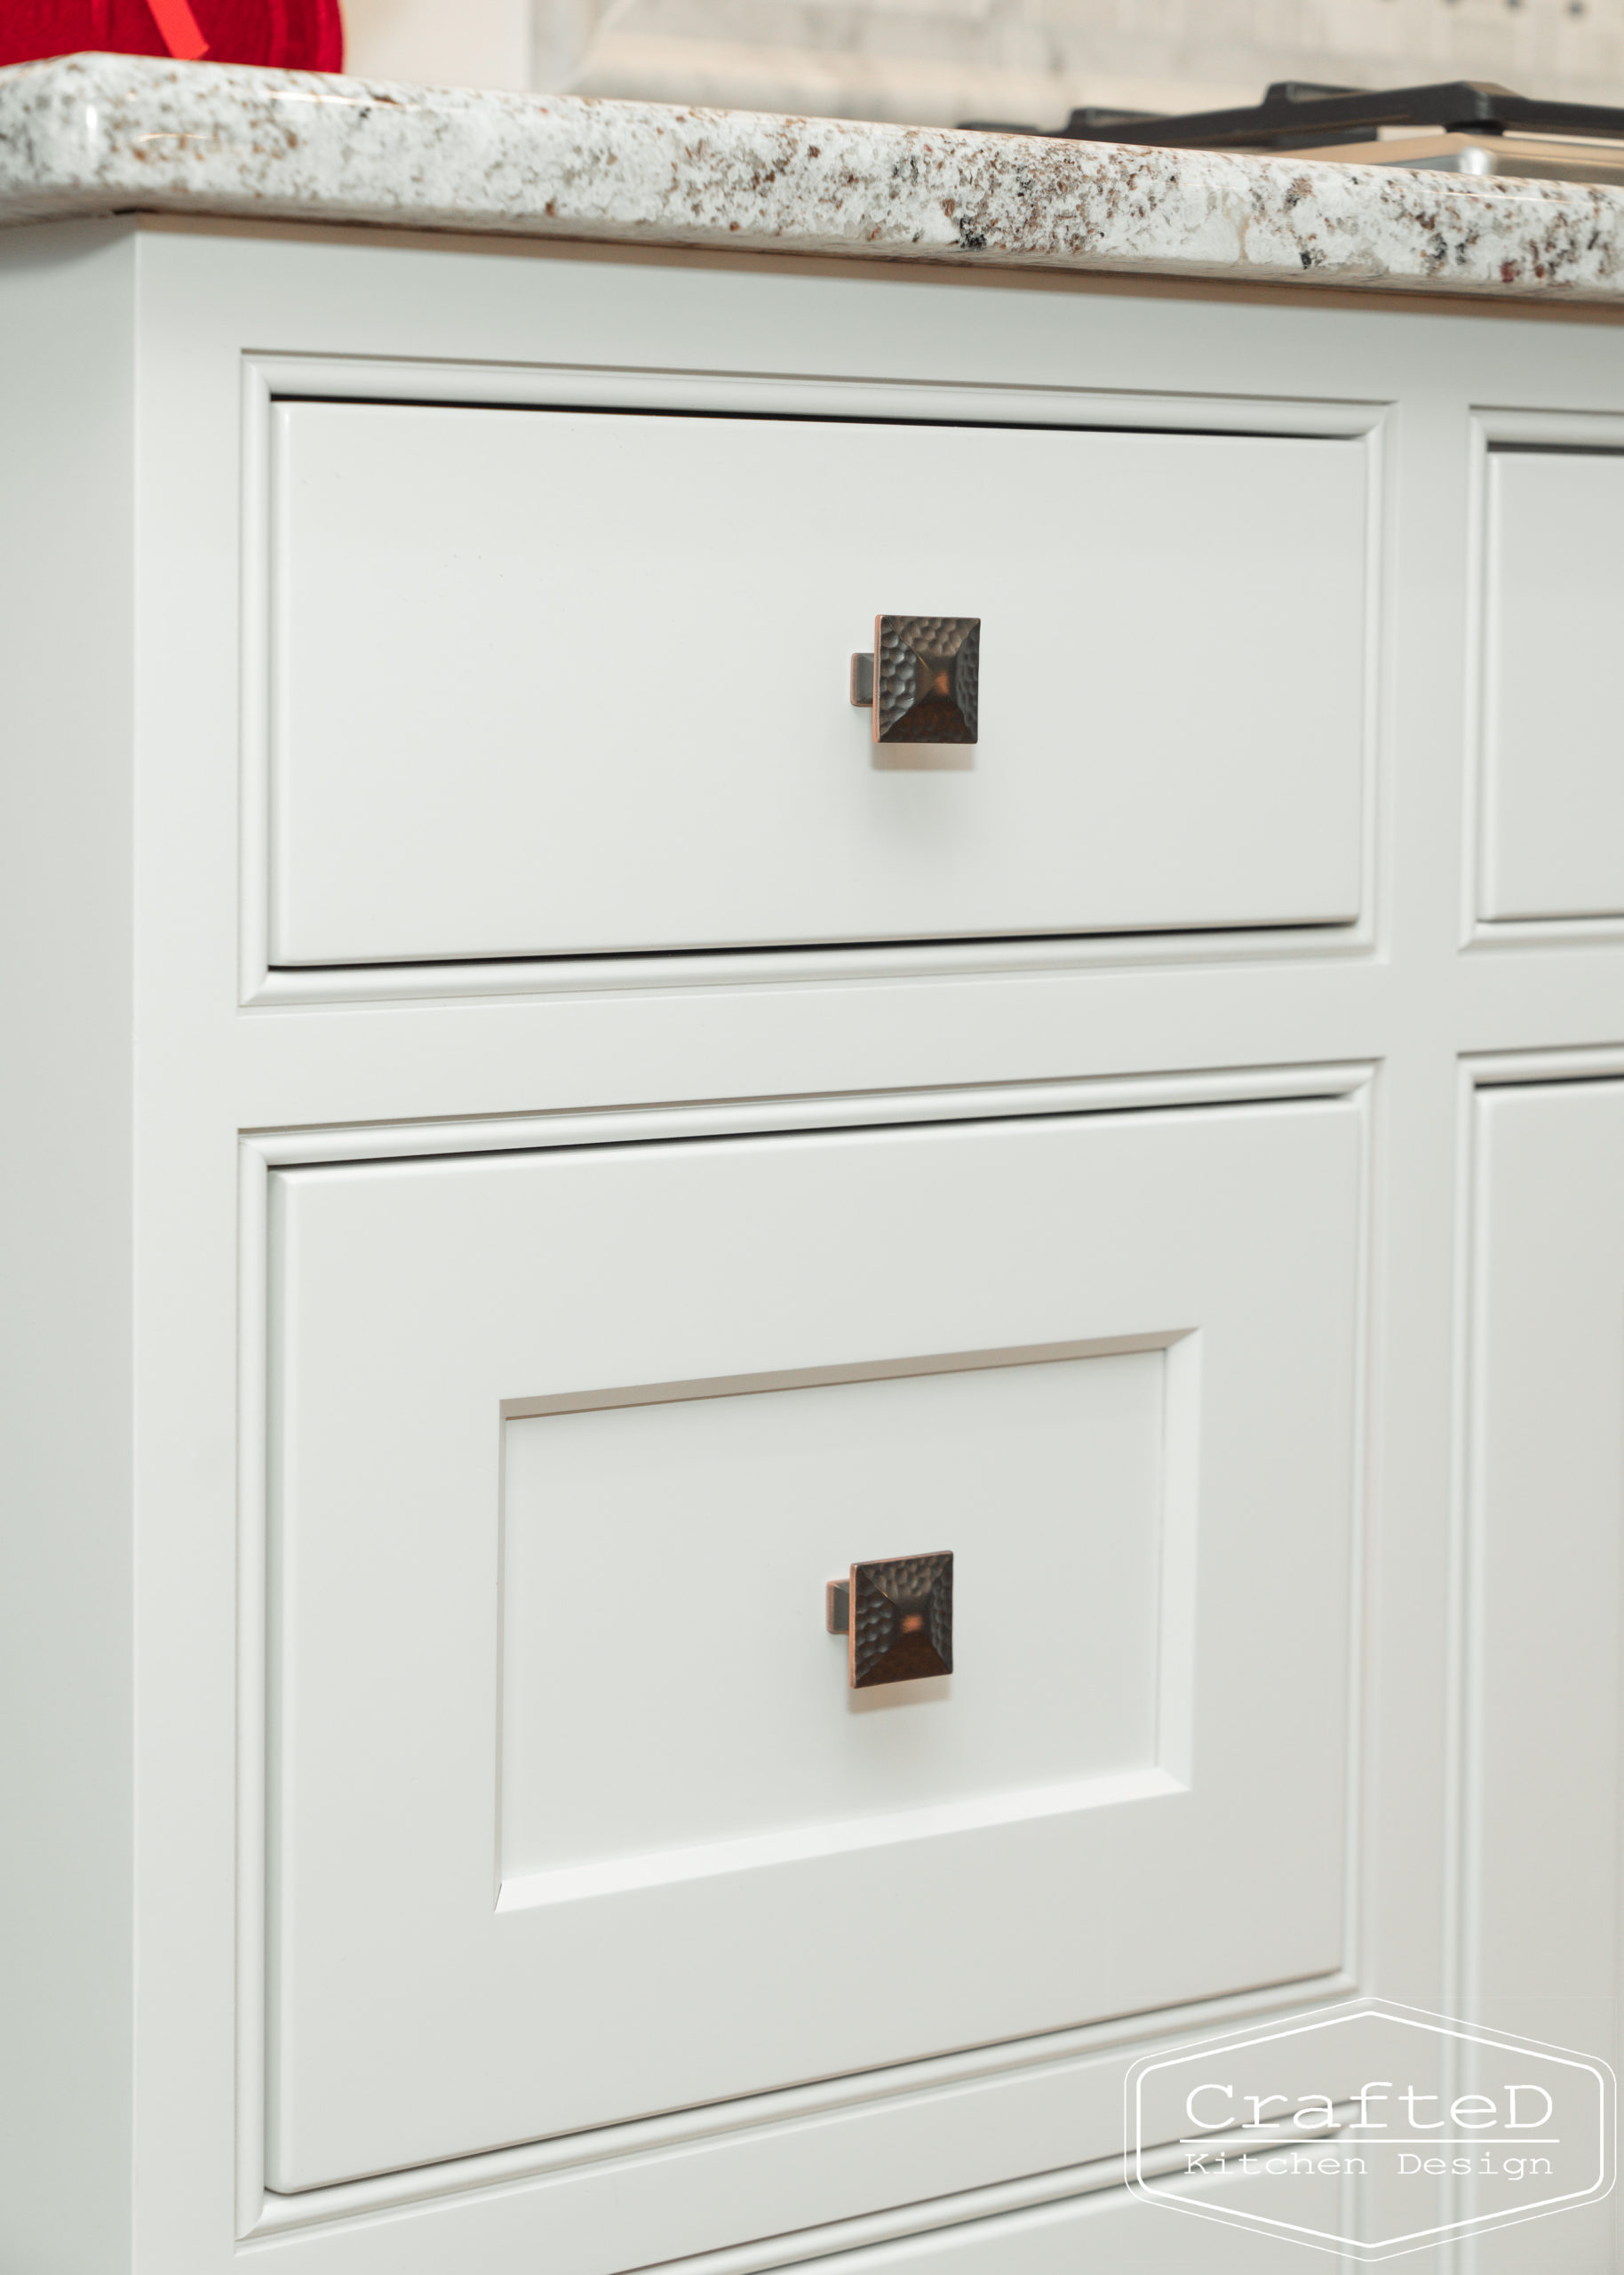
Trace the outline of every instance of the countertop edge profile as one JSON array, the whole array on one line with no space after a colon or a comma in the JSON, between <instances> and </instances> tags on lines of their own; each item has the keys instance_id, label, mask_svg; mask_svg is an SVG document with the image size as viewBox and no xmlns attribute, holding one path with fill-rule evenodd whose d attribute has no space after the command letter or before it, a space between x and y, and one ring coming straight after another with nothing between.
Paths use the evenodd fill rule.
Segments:
<instances>
[{"instance_id":1,"label":"countertop edge profile","mask_svg":"<svg viewBox=\"0 0 1624 2275\"><path fill-rule=\"evenodd\" d=\"M659 246L1358 288L1624 304L1624 190L1600 184L1473 179L1406 170L589 99L433 88L134 56L86 54L0 69L0 227L123 212L354 225Z\"/></svg>"}]
</instances>

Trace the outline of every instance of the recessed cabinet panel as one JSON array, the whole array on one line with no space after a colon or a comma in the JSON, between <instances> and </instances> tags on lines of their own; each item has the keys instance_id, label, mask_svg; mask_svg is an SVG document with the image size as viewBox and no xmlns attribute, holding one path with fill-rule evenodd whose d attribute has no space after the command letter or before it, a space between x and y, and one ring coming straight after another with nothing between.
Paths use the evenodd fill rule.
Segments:
<instances>
[{"instance_id":1,"label":"recessed cabinet panel","mask_svg":"<svg viewBox=\"0 0 1624 2275\"><path fill-rule=\"evenodd\" d=\"M1511 450L1493 451L1489 458L1484 743L1485 830L1482 914L1494 920L1624 915L1624 453Z\"/></svg>"},{"instance_id":2,"label":"recessed cabinet panel","mask_svg":"<svg viewBox=\"0 0 1624 2275\"><path fill-rule=\"evenodd\" d=\"M1367 451L1356 441L300 402L275 413L270 961L288 966L1352 920L1360 911ZM979 619L977 742L879 744L849 696L851 655L872 647L880 614Z\"/></svg>"},{"instance_id":3,"label":"recessed cabinet panel","mask_svg":"<svg viewBox=\"0 0 1624 2275\"><path fill-rule=\"evenodd\" d=\"M502 1873L506 1900L555 1901L565 1893L808 1853L917 1828L922 1810L975 1820L989 1797L1030 1787L1074 1789L1157 1768L1162 1558L1190 1550L1163 1539L1166 1351L974 1359L943 1371L676 1398L509 1422L506 1432ZM949 1525L959 1581L953 1674L837 1699L847 1653L806 1610L853 1561L853 1505L896 1513L866 1520L880 1549L924 1545L933 1522ZM625 1662L635 1679L600 1685L590 1718L581 1713L578 1653L559 1649L560 1604L603 1621L606 1589L614 1607L608 1663ZM1011 1511L1064 1499L1039 1550L1011 1534Z\"/></svg>"},{"instance_id":4,"label":"recessed cabinet panel","mask_svg":"<svg viewBox=\"0 0 1624 2275\"><path fill-rule=\"evenodd\" d=\"M1349 1514L1362 1121L1354 1104L1331 1101L590 1148L279 1171L273 1177L270 2175L283 2191L1336 1968L1341 1958ZM856 1561L953 1554L952 1672L855 1690L825 1592Z\"/></svg>"}]
</instances>

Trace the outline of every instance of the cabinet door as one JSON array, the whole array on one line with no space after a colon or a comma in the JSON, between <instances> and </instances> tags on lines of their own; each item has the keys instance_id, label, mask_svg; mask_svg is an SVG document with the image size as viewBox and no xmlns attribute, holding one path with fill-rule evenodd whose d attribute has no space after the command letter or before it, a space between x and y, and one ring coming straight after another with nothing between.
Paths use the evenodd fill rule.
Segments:
<instances>
[{"instance_id":1,"label":"cabinet door","mask_svg":"<svg viewBox=\"0 0 1624 2275\"><path fill-rule=\"evenodd\" d=\"M1357 441L367 404L289 403L277 412L271 962L296 965L1349 920L1360 909L1368 457ZM975 746L881 745L849 698L849 656L872 645L877 614L978 617L982 682Z\"/></svg>"},{"instance_id":2,"label":"cabinet door","mask_svg":"<svg viewBox=\"0 0 1624 2275\"><path fill-rule=\"evenodd\" d=\"M1473 1395L1465 1946L1470 2021L1618 2063L1620 1885L1620 1539L1624 1528L1624 1082L1520 1086L1485 1093L1479 1109L1481 1193L1477 1221L1479 1344ZM1560 2268L1575 2275L1603 2275L1617 2267L1618 2196L1561 2217L1476 2239L1468 2263L1485 2271Z\"/></svg>"},{"instance_id":3,"label":"cabinet door","mask_svg":"<svg viewBox=\"0 0 1624 2275\"><path fill-rule=\"evenodd\" d=\"M288 1170L273 1179L271 2183L285 2190L1336 1968L1341 1960L1349 1497L1362 1121L1344 1101L629 1145ZM825 1585L856 1561L945 1551L956 1556L952 1672L857 1691L824 1616Z\"/></svg>"},{"instance_id":4,"label":"cabinet door","mask_svg":"<svg viewBox=\"0 0 1624 2275\"><path fill-rule=\"evenodd\" d=\"M1624 650L1618 635L1624 614L1624 553L1618 538L1624 510L1624 453L1499 449L1489 459L1485 745L1486 827L1483 915L1518 920L1624 914Z\"/></svg>"}]
</instances>

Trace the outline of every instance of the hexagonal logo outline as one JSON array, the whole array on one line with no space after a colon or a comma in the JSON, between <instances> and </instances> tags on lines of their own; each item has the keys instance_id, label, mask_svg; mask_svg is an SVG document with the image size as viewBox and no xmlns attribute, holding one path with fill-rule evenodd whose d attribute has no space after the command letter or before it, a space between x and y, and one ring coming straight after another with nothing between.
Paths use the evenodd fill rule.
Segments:
<instances>
[{"instance_id":1,"label":"hexagonal logo outline","mask_svg":"<svg viewBox=\"0 0 1624 2275\"><path fill-rule=\"evenodd\" d=\"M1188 2044L1173 2053L1146 2055L1131 2063L1125 2076L1124 2176L1127 2188L1147 2204L1299 2243L1303 2247L1369 2264L1426 2249L1449 2237L1484 2232L1560 2214L1610 2195L1617 2183L1616 2074L1604 2058L1504 2032L1483 2031L1453 2018L1378 1998L1361 1998L1258 2028ZM1158 2192L1143 2171L1143 2159L1166 2144L1144 2145L1139 2138L1143 2082L1157 2071L1372 2016L1503 2052L1524 2053L1588 2073L1598 2084L1600 2106L1599 2174L1593 2185L1551 2200L1472 2215L1373 2243L1197 2198ZM1303 2133L1305 2146L1337 2136Z\"/></svg>"}]
</instances>

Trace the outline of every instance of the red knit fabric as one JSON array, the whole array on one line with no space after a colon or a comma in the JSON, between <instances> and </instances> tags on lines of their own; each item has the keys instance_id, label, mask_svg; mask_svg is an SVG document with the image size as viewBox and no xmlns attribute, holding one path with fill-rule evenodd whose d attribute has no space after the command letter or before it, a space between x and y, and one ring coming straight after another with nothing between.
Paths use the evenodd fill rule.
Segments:
<instances>
[{"instance_id":1,"label":"red knit fabric","mask_svg":"<svg viewBox=\"0 0 1624 2275\"><path fill-rule=\"evenodd\" d=\"M191 12L207 44L206 60L324 71L342 68L344 37L339 0L190 0ZM0 0L0 66L59 54L92 51L164 55L170 52L148 0Z\"/></svg>"}]
</instances>

